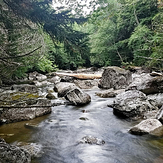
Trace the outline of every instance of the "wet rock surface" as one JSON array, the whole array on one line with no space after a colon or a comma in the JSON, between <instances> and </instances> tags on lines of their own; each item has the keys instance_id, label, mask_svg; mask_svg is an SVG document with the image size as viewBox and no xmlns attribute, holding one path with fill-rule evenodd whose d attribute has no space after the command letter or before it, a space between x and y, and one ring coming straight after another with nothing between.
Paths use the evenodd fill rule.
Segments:
<instances>
[{"instance_id":1,"label":"wet rock surface","mask_svg":"<svg viewBox=\"0 0 163 163\"><path fill-rule=\"evenodd\" d=\"M29 153L25 150L16 146L7 144L4 140L0 138L0 162L3 163L30 163L31 161L31 157Z\"/></svg>"},{"instance_id":2,"label":"wet rock surface","mask_svg":"<svg viewBox=\"0 0 163 163\"><path fill-rule=\"evenodd\" d=\"M22 148L20 149L23 149L27 151L30 155L32 159L34 158L38 158L42 156L44 152L43 153L42 146L41 144L33 143L26 143L20 142L16 145Z\"/></svg>"},{"instance_id":3,"label":"wet rock surface","mask_svg":"<svg viewBox=\"0 0 163 163\"><path fill-rule=\"evenodd\" d=\"M101 145L105 144L105 141L101 139L97 138L93 136L86 136L82 138L79 142L80 143L90 144Z\"/></svg>"}]
</instances>

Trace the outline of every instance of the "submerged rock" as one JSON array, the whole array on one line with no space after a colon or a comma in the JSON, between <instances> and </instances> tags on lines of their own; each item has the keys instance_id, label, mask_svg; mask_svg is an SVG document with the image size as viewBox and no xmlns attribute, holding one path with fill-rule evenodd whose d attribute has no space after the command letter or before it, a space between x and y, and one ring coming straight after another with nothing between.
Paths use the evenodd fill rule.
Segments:
<instances>
[{"instance_id":1,"label":"submerged rock","mask_svg":"<svg viewBox=\"0 0 163 163\"><path fill-rule=\"evenodd\" d=\"M130 117L143 116L144 113L148 111L157 110L158 110L158 107L151 104L149 100L148 102L147 96L143 93L139 91L135 90L129 90L131 91L124 92L116 96L116 97L113 104L112 105L114 113L114 114L129 118Z\"/></svg>"},{"instance_id":2,"label":"submerged rock","mask_svg":"<svg viewBox=\"0 0 163 163\"><path fill-rule=\"evenodd\" d=\"M115 66L111 66L113 67L109 67L105 68L105 69L102 75L102 79L100 80L99 87L102 88L107 89L111 88L118 89L123 89L127 87L131 82L132 78L132 73L128 70L123 69Z\"/></svg>"},{"instance_id":3,"label":"submerged rock","mask_svg":"<svg viewBox=\"0 0 163 163\"><path fill-rule=\"evenodd\" d=\"M148 120L144 120L137 125L133 127L128 131L131 133L137 135L141 135L148 134L152 132L163 125L161 123L159 120L155 119L146 119Z\"/></svg>"},{"instance_id":4,"label":"submerged rock","mask_svg":"<svg viewBox=\"0 0 163 163\"><path fill-rule=\"evenodd\" d=\"M82 138L79 143L83 143L90 144L102 145L105 144L105 141L101 139L91 136L86 136Z\"/></svg>"},{"instance_id":5,"label":"submerged rock","mask_svg":"<svg viewBox=\"0 0 163 163\"><path fill-rule=\"evenodd\" d=\"M0 162L3 163L30 163L31 161L31 157L29 153L25 150L16 146L7 144L4 140L0 138Z\"/></svg>"}]
</instances>

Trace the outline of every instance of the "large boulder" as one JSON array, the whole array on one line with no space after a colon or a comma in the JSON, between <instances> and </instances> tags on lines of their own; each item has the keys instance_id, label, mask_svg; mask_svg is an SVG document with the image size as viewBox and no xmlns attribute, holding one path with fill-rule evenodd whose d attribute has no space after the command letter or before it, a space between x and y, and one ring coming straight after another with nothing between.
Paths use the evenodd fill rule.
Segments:
<instances>
[{"instance_id":1,"label":"large boulder","mask_svg":"<svg viewBox=\"0 0 163 163\"><path fill-rule=\"evenodd\" d=\"M113 108L114 114L129 118L130 117L142 116L145 112L153 110L157 110L158 109L157 106L152 105L145 94L137 90L131 90L122 93L116 96L116 97L112 106Z\"/></svg>"},{"instance_id":2,"label":"large boulder","mask_svg":"<svg viewBox=\"0 0 163 163\"><path fill-rule=\"evenodd\" d=\"M107 89L111 88L118 89L123 89L127 87L131 82L132 78L132 73L128 70L123 69L118 67L112 66L114 67L109 67L105 68L104 73L103 71L102 77L100 81L99 86L101 88Z\"/></svg>"},{"instance_id":3,"label":"large boulder","mask_svg":"<svg viewBox=\"0 0 163 163\"><path fill-rule=\"evenodd\" d=\"M31 157L29 153L27 151L16 146L7 144L4 140L0 138L0 162L3 163L30 163L31 161Z\"/></svg>"},{"instance_id":4,"label":"large boulder","mask_svg":"<svg viewBox=\"0 0 163 163\"><path fill-rule=\"evenodd\" d=\"M163 125L161 123L159 120L155 119L147 119L145 120L144 120L137 125L133 127L128 131L131 133L137 135L141 135L148 134L152 132Z\"/></svg>"},{"instance_id":5,"label":"large boulder","mask_svg":"<svg viewBox=\"0 0 163 163\"><path fill-rule=\"evenodd\" d=\"M153 74L150 74L144 73L142 74L135 74L133 77L133 81L128 87L126 90L133 90L133 89L141 91L146 94L149 95L147 94L163 93L163 76L153 76Z\"/></svg>"},{"instance_id":6,"label":"large boulder","mask_svg":"<svg viewBox=\"0 0 163 163\"><path fill-rule=\"evenodd\" d=\"M61 82L57 84L56 83L55 89L58 93L59 98L60 97L64 97L73 104L76 105L80 105L89 104L87 103L91 102L91 98L88 94L84 92L74 84L73 83Z\"/></svg>"},{"instance_id":7,"label":"large boulder","mask_svg":"<svg viewBox=\"0 0 163 163\"><path fill-rule=\"evenodd\" d=\"M73 90L73 89L78 87L75 85L76 84L65 82L59 82L61 83L57 83L54 88L55 91L58 92L58 97L64 97L67 93L69 90Z\"/></svg>"}]
</instances>

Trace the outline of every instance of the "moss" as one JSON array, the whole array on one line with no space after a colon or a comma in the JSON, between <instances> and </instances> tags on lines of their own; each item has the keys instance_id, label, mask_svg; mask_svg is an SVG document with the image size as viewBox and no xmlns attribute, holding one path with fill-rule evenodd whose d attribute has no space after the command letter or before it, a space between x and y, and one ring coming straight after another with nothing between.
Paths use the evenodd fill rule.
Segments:
<instances>
[{"instance_id":1,"label":"moss","mask_svg":"<svg viewBox=\"0 0 163 163\"><path fill-rule=\"evenodd\" d=\"M18 101L24 99L22 100L30 99L34 99L39 97L39 95L37 94L33 94L24 92L20 92L18 93L14 93L10 94L12 98L13 101Z\"/></svg>"}]
</instances>

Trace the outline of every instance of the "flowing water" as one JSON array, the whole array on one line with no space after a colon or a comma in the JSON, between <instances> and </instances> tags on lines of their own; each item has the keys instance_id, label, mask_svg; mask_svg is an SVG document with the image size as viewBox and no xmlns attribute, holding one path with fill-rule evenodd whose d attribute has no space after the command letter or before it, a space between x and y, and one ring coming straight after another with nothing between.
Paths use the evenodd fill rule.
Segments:
<instances>
[{"instance_id":1,"label":"flowing water","mask_svg":"<svg viewBox=\"0 0 163 163\"><path fill-rule=\"evenodd\" d=\"M26 122L21 122L10 124L0 126L0 136L4 138L9 143L21 142L36 143L42 146L43 152L42 157L34 159L32 162L35 163L163 163L163 138L152 137L148 135L144 136L139 136L131 135L128 131L129 128L138 123L139 122L132 122L116 117L113 113L112 108L107 107L107 102L112 99L106 99L95 96L95 90L87 90L87 93L91 95L92 99L91 103L83 107L69 106L71 105L63 106L65 105L52 107L52 113L48 115ZM90 135L101 139L105 141L105 145L98 145L82 144L78 142L86 135ZM37 127L31 128L26 128L24 125L27 123L33 123L37 124Z\"/></svg>"}]
</instances>

